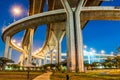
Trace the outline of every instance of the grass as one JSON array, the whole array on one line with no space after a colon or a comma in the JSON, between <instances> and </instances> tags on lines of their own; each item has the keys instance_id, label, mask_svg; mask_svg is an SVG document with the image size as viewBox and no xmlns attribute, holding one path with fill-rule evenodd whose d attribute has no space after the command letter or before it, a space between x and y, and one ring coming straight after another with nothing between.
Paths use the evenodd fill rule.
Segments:
<instances>
[{"instance_id":1,"label":"grass","mask_svg":"<svg viewBox=\"0 0 120 80\"><path fill-rule=\"evenodd\" d=\"M113 69L109 69L111 70L107 69L105 70L96 70L88 71L84 73L63 73L57 72L52 74L51 76L51 80L66 80L66 75L69 75L69 80L120 80L120 70L117 70L117 71Z\"/></svg>"},{"instance_id":2,"label":"grass","mask_svg":"<svg viewBox=\"0 0 120 80\"><path fill-rule=\"evenodd\" d=\"M28 72L26 71L1 71L0 74L0 80L27 80L28 76ZM43 74L41 73L43 72L30 72L29 74L30 80L31 80L39 75Z\"/></svg>"}]
</instances>

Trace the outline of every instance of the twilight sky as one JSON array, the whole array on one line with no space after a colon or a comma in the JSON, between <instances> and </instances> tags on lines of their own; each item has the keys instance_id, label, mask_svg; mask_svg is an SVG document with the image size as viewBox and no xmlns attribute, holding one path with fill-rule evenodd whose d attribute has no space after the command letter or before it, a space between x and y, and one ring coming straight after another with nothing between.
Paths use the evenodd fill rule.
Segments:
<instances>
[{"instance_id":1,"label":"twilight sky","mask_svg":"<svg viewBox=\"0 0 120 80\"><path fill-rule=\"evenodd\" d=\"M88 46L87 50L90 50L90 48L94 48L97 52L98 53L100 53L101 50L106 50L104 51L108 54L112 52L112 51L115 52L117 47L120 46L120 36L119 38L120 32L120 21L111 21L96 20L92 21L89 21L83 31L83 43ZM2 30L3 26L9 26L7 25L13 22L13 16L10 10L12 6L17 5L21 6L23 10L23 12L20 16L16 16L15 19L17 20L22 18L26 16L27 16L28 8L28 1L30 0L1 0L0 3L0 36L2 35ZM38 27L37 31L35 32L34 39L34 46L33 51L38 49L40 46L41 48L45 40L46 31L46 27L45 25L41 25L41 27ZM120 6L120 1L118 0L112 0L114 1L107 2L103 2L101 6ZM24 31L20 32L12 38L17 40L16 44L17 43L21 42L23 34L25 34L22 32ZM4 51L4 47L5 45L0 37L0 57L1 56L3 56ZM13 51L12 56L13 60L19 61L18 60L18 56L21 54L14 50ZM65 49L66 41L64 37L64 40L62 42L62 52L66 52L66 47ZM40 34L38 37L38 33Z\"/></svg>"}]
</instances>

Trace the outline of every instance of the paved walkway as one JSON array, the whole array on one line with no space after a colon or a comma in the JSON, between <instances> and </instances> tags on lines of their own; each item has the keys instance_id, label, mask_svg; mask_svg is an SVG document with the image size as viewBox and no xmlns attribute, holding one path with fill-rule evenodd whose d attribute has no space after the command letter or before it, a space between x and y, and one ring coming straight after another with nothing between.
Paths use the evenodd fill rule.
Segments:
<instances>
[{"instance_id":1,"label":"paved walkway","mask_svg":"<svg viewBox=\"0 0 120 80\"><path fill-rule=\"evenodd\" d=\"M38 76L32 80L50 80L50 76L52 73L53 72L48 72L43 74L39 76Z\"/></svg>"}]
</instances>

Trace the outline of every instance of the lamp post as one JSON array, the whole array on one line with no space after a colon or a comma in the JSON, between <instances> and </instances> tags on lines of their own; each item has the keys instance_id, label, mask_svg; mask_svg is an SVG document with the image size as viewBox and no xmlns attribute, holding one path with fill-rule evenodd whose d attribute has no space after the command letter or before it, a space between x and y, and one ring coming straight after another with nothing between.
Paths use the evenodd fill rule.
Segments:
<instances>
[{"instance_id":1,"label":"lamp post","mask_svg":"<svg viewBox=\"0 0 120 80\"><path fill-rule=\"evenodd\" d=\"M22 13L22 9L21 6L16 5L11 8L12 15L13 13L14 21L15 22L16 21L15 17L21 14Z\"/></svg>"}]
</instances>

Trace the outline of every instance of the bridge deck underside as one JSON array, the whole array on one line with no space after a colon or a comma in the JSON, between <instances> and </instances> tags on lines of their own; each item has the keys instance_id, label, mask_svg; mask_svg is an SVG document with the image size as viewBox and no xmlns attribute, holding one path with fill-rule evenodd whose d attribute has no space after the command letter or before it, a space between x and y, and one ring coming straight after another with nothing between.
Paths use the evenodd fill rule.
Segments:
<instances>
[{"instance_id":1,"label":"bridge deck underside","mask_svg":"<svg viewBox=\"0 0 120 80\"><path fill-rule=\"evenodd\" d=\"M61 0L48 0L48 10L51 11L49 10L63 9L63 4L62 6ZM47 45L48 45L52 46L57 44L53 41L55 41L54 38L50 37L49 37L48 36L49 35L50 36L51 33L52 36L52 32L50 29L49 34L47 35L45 36L47 37L48 37L48 40L47 40L43 46L43 49L42 48L41 52L37 53L40 54L42 54L40 53L44 51L43 50L45 51L47 48L46 44ZM100 5L101 1L91 0L85 0L84 5L85 6L96 6ZM56 37L58 38L59 35L59 38L62 33L61 29L58 29L62 27L60 26L56 28L54 25L54 27L50 25L52 25L53 24L49 24L52 29L52 30L56 31L54 32ZM68 0L69 3L71 7L77 7L77 6L79 2L79 0ZM83 20L85 19L81 20L81 24L83 25L81 25L82 27L86 25L88 21L89 20ZM66 19L66 16L65 17ZM59 23L58 24L59 26ZM65 28L64 29L65 31Z\"/></svg>"},{"instance_id":2,"label":"bridge deck underside","mask_svg":"<svg viewBox=\"0 0 120 80\"><path fill-rule=\"evenodd\" d=\"M34 18L32 18L28 20L24 19L24 20L20 22L21 21L17 22L17 20L13 26L13 24L9 25L12 27L10 27L3 33L2 37L5 42L6 35L7 36L11 36L11 37L18 32L22 30L24 30L34 26L35 27L37 27L42 24L59 24L61 22L65 22L66 20L66 15L64 11L63 12L59 14L55 14L51 15L38 17L33 19ZM120 20L120 10L93 10L93 11L91 10L89 11L82 11L81 13L81 17L82 29L84 26L83 22L85 21L92 20ZM51 27L47 30L47 36L46 40L47 39L44 45L43 50L47 50L46 49L48 50L47 46L48 44L52 46L53 45L57 45L53 42L55 41L51 32L52 32L53 29L55 31L55 35L58 35L58 37L61 33L62 32L58 33L58 30L64 30L65 28L64 26L64 28L59 25L60 26L51 26L53 27L49 26ZM22 52L21 49L17 48L12 43L11 45L12 47L21 52ZM57 10L56 12L58 12ZM52 11L51 13L53 13ZM40 53L41 55L41 52Z\"/></svg>"}]
</instances>

